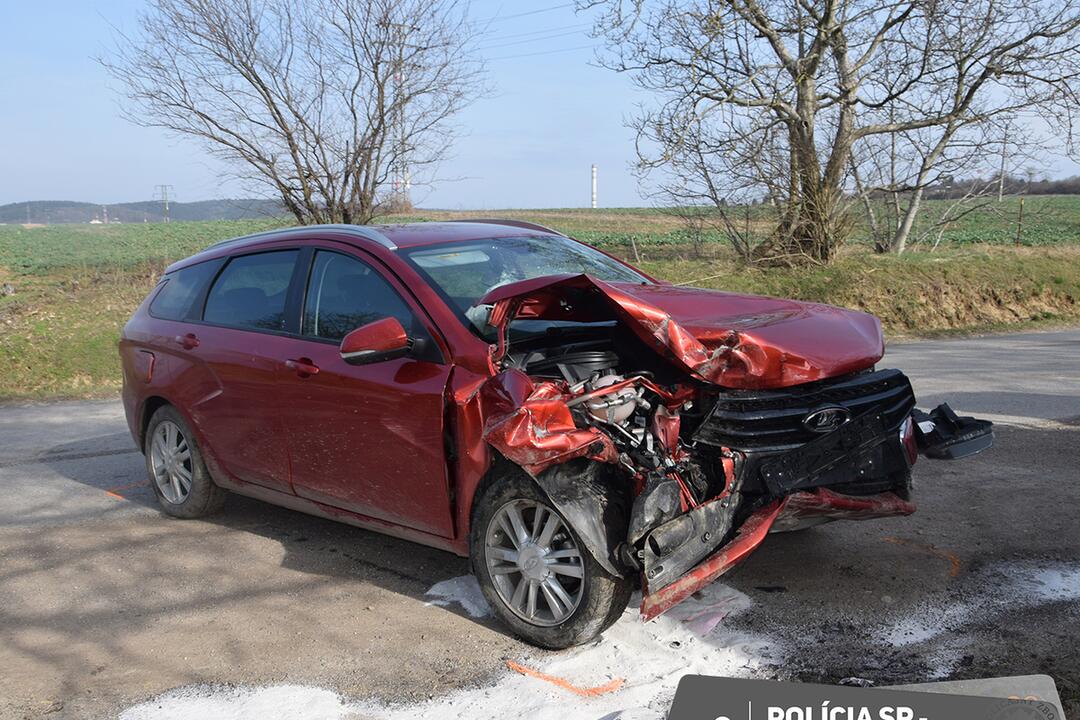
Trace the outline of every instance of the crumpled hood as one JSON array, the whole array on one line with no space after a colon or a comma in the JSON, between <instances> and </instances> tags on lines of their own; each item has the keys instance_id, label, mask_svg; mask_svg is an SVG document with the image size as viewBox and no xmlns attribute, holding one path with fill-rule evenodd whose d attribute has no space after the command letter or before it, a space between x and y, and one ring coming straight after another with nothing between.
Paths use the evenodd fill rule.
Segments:
<instances>
[{"instance_id":1,"label":"crumpled hood","mask_svg":"<svg viewBox=\"0 0 1080 720\"><path fill-rule=\"evenodd\" d=\"M883 356L884 346L879 320L868 314L821 304L684 287L605 282L583 274L540 277L500 286L487 293L478 303L494 305L489 322L499 330L501 355L506 326L515 318L585 321L621 320L657 352L697 378L726 387L737 388L783 387L851 373L873 366Z\"/></svg>"}]
</instances>

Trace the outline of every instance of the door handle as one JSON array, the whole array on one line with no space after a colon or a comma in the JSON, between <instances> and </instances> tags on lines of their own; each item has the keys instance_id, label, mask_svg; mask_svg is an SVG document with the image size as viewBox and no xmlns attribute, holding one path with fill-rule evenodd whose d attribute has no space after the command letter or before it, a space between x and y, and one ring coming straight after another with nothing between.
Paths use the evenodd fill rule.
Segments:
<instances>
[{"instance_id":1,"label":"door handle","mask_svg":"<svg viewBox=\"0 0 1080 720\"><path fill-rule=\"evenodd\" d=\"M303 358L286 360L284 364L288 368L296 372L299 377L308 377L319 373L320 368L309 359L310 358Z\"/></svg>"},{"instance_id":2,"label":"door handle","mask_svg":"<svg viewBox=\"0 0 1080 720\"><path fill-rule=\"evenodd\" d=\"M199 341L197 337L194 333L189 333L182 336L175 336L174 341L176 344L181 345L184 349L189 350L193 349L199 345Z\"/></svg>"}]
</instances>

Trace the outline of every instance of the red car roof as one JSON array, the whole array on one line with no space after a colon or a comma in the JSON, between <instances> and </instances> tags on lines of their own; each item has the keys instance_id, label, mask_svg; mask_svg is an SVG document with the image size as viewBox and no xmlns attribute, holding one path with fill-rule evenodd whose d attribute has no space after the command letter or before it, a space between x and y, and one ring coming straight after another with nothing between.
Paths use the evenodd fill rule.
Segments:
<instances>
[{"instance_id":1,"label":"red car roof","mask_svg":"<svg viewBox=\"0 0 1080 720\"><path fill-rule=\"evenodd\" d=\"M471 221L430 222L367 226L383 235L399 248L407 248L446 242L486 239L501 237L537 235L562 235L557 232L541 226L517 221L481 220Z\"/></svg>"}]
</instances>

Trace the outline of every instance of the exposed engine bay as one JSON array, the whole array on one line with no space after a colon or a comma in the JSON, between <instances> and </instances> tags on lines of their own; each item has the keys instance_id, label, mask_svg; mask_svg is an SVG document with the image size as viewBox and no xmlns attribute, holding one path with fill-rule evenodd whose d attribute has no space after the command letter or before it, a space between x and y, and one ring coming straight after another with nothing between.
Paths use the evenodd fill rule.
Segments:
<instances>
[{"instance_id":1,"label":"exposed engine bay","mask_svg":"<svg viewBox=\"0 0 1080 720\"><path fill-rule=\"evenodd\" d=\"M492 298L491 323L500 333L492 358L494 376L480 389L487 441L506 459L525 469L577 527L587 548L612 573L641 572L644 595L642 616L652 618L730 568L758 545L768 531L790 530L839 518L865 519L915 512L910 496L911 468L920 452L933 457L959 457L985 449L992 441L990 422L958 417L944 404L929 415L916 410L913 389L902 372L873 367L882 354L864 330L860 360L830 371L734 326L717 331L690 331L666 312L618 288L579 275L516 295L509 291ZM510 322L521 317L580 319L515 338ZM606 296L614 312L597 311L598 293ZM578 309L587 297L591 305L584 315Z\"/></svg>"}]
</instances>

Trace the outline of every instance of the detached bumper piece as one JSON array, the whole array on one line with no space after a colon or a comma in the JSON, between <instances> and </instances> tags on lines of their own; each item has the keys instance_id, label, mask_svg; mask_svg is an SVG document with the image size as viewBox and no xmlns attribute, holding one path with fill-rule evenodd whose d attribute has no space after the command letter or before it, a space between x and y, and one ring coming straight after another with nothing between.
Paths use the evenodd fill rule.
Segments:
<instances>
[{"instance_id":1,"label":"detached bumper piece","mask_svg":"<svg viewBox=\"0 0 1080 720\"><path fill-rule=\"evenodd\" d=\"M916 439L920 452L928 458L950 460L964 458L978 453L991 447L994 439L992 422L965 416L958 416L945 402L929 413L916 409L911 413L915 424Z\"/></svg>"},{"instance_id":2,"label":"detached bumper piece","mask_svg":"<svg viewBox=\"0 0 1080 720\"><path fill-rule=\"evenodd\" d=\"M761 544L783 507L783 501L778 501L758 510L745 521L731 541L720 550L685 574L664 587L647 592L643 597L640 612L643 621L651 620L725 573L746 557Z\"/></svg>"}]
</instances>

